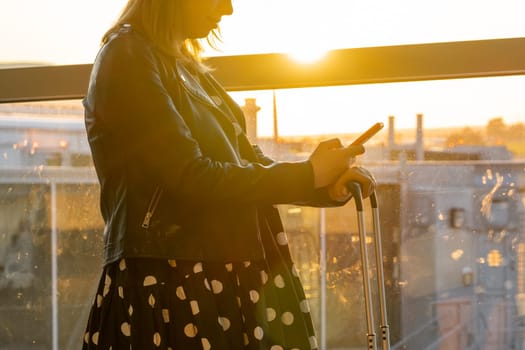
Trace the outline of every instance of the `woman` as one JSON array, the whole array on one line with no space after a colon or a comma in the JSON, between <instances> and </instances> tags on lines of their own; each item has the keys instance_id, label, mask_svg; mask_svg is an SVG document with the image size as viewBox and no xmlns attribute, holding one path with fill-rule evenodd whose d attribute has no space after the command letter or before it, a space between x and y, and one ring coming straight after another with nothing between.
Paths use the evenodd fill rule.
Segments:
<instances>
[{"instance_id":1,"label":"woman","mask_svg":"<svg viewBox=\"0 0 525 350\"><path fill-rule=\"evenodd\" d=\"M214 79L200 59L201 47L197 39L215 36L220 18L233 12L231 0L129 0L116 25L107 32L93 68L87 95L84 100L86 128L101 189L101 211L106 224L105 233L104 270L89 318L83 345L83 349L317 349L316 342L305 296L293 265L275 204L292 203L321 206L343 205L348 199L344 184L350 180L360 181L367 195L374 187L372 177L362 169L348 168L354 156L364 151L362 147L343 148L337 139L321 143L307 160L293 163L273 162L247 140L245 133L245 123L241 110Z\"/></svg>"}]
</instances>

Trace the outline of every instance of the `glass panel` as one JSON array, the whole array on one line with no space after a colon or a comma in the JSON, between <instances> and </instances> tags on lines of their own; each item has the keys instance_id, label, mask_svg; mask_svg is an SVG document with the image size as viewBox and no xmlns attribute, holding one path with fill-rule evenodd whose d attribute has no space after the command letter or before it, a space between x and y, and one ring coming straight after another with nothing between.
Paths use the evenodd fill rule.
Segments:
<instances>
[{"instance_id":1,"label":"glass panel","mask_svg":"<svg viewBox=\"0 0 525 350\"><path fill-rule=\"evenodd\" d=\"M3 229L0 235L0 306L3 315L0 319L0 337L2 345L8 349L69 349L78 347L84 332L86 320L100 273L97 267L102 264L103 227L98 204L98 188L86 139L80 101L60 101L22 104L0 104L0 173L0 224Z\"/></svg>"},{"instance_id":2,"label":"glass panel","mask_svg":"<svg viewBox=\"0 0 525 350\"><path fill-rule=\"evenodd\" d=\"M86 322L91 304L94 298L98 281L100 276L101 257L103 249L103 223L100 215L98 203L99 196L98 185L91 183L87 184L79 182L78 184L56 184L56 212L57 242L56 248L57 274L58 331L60 348L71 349L78 347L85 330Z\"/></svg>"},{"instance_id":3,"label":"glass panel","mask_svg":"<svg viewBox=\"0 0 525 350\"><path fill-rule=\"evenodd\" d=\"M210 55L282 52L293 53L303 58L317 55L328 49L450 41L486 39L525 36L521 13L525 13L524 3L520 0L481 1L475 0L422 2L417 0L361 2L342 0L251 0L247 1L234 1L235 15L225 18L222 24L224 41L221 52L209 52ZM98 49L101 36L119 14L126 0L94 0L87 2L59 0L3 0L0 5L0 33L10 33L2 36L2 49L0 53L0 67L40 64L67 64L92 63Z\"/></svg>"},{"instance_id":4,"label":"glass panel","mask_svg":"<svg viewBox=\"0 0 525 350\"><path fill-rule=\"evenodd\" d=\"M378 194L388 319L393 348L416 349L519 348L524 342L525 292L525 235L523 219L525 215L525 115L518 92L525 88L525 77L503 77L323 88L236 92L231 94L248 111L258 110L256 120L247 115L249 126L263 149L276 159L298 159L310 153L318 139L338 136L347 144L376 120L389 126L367 144L367 154L358 161L374 173L378 182ZM322 349L365 348L368 342L362 267L355 205L352 201L340 208L320 209L290 206L280 206L293 255L308 294ZM375 322L380 325L375 254L373 247L371 212L365 200L365 220Z\"/></svg>"},{"instance_id":5,"label":"glass panel","mask_svg":"<svg viewBox=\"0 0 525 350\"><path fill-rule=\"evenodd\" d=\"M251 137L273 158L293 160L306 157L319 139L340 136L346 144L375 120L383 121L387 127L367 144L367 155L358 160L377 177L386 291L391 341L396 348L417 349L517 348L525 341L523 325L525 314L525 234L524 230L525 156L524 134L525 112L517 92L525 90L525 77L504 77L289 90L236 92L231 94L245 109ZM0 223L3 229L0 235L0 309L4 311L0 317L0 338L10 349L29 348L72 349L80 343L100 271L103 227L98 209L98 187L85 136L80 101L59 101L0 105ZM358 230L354 200L342 207L326 209L292 206L280 206L292 252L310 302L319 339L323 349L362 348L366 343L366 323ZM371 235L366 240L371 265L372 299L377 301L374 244L375 239ZM370 235L372 227L370 208L365 200L365 227ZM381 319L374 308L376 324ZM274 129L274 115L279 123Z\"/></svg>"},{"instance_id":6,"label":"glass panel","mask_svg":"<svg viewBox=\"0 0 525 350\"><path fill-rule=\"evenodd\" d=\"M102 239L103 228L98 209L98 186L92 183L85 184L78 178L79 183L74 185L59 185L61 178L42 179L52 181L51 185L40 185L36 175L34 184L24 184L2 180L1 190L2 220L3 233L0 238L0 289L2 314L10 317L1 317L0 333L3 345L10 349L16 349L33 347L39 349L47 348L52 349L55 343L66 350L78 346L84 330L86 319L100 272L92 268L101 265ZM20 178L28 175L28 171L17 171Z\"/></svg>"},{"instance_id":7,"label":"glass panel","mask_svg":"<svg viewBox=\"0 0 525 350\"><path fill-rule=\"evenodd\" d=\"M30 346L51 347L51 311L52 307L51 298L52 292L51 275L51 239L49 218L46 211L49 201L49 187L41 184L24 184L2 179L0 203L1 207L0 216L2 231L0 235L0 307L2 311L0 319L0 337L3 345L10 349L18 347Z\"/></svg>"}]
</instances>

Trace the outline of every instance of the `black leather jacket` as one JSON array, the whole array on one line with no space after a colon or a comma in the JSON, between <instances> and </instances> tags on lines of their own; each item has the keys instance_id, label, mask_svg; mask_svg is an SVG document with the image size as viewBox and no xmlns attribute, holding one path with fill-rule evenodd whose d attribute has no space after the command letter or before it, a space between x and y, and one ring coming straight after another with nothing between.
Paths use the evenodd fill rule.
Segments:
<instances>
[{"instance_id":1,"label":"black leather jacket","mask_svg":"<svg viewBox=\"0 0 525 350\"><path fill-rule=\"evenodd\" d=\"M274 163L251 145L244 133L245 123L242 111L217 82L208 74L201 75L201 84L217 92L219 99L211 99L182 64L161 53L130 26L123 26L101 49L93 66L87 95L84 100L85 120L89 142L101 188L101 210L105 223L105 264L123 257L148 257L219 261L238 261L261 258L265 255L261 242L261 230L283 230L274 204L300 202L311 205L322 206L337 204L327 201L326 190L314 190L311 164L307 161Z\"/></svg>"}]
</instances>

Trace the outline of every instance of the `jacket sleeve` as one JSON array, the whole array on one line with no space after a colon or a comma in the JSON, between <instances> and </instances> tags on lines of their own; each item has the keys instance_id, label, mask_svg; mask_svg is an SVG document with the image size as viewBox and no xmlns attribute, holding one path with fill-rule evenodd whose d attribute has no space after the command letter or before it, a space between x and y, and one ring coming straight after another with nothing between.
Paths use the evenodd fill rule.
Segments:
<instances>
[{"instance_id":1,"label":"jacket sleeve","mask_svg":"<svg viewBox=\"0 0 525 350\"><path fill-rule=\"evenodd\" d=\"M257 158L257 161L264 165L270 165L276 162L271 158L267 156L257 144L253 144L255 145L252 145L254 152Z\"/></svg>"},{"instance_id":2,"label":"jacket sleeve","mask_svg":"<svg viewBox=\"0 0 525 350\"><path fill-rule=\"evenodd\" d=\"M309 199L314 191L313 171L309 161L291 162L276 162L266 165L259 163L251 163L247 165L218 161L205 156L165 86L162 66L157 56L148 45L138 40L121 40L117 38L109 42L101 51L94 66L85 103L88 136L95 158L103 158L97 171L105 172L105 176L119 176L155 182L175 195L188 200L212 202L220 201L259 202L276 204L293 202Z\"/></svg>"},{"instance_id":3,"label":"jacket sleeve","mask_svg":"<svg viewBox=\"0 0 525 350\"><path fill-rule=\"evenodd\" d=\"M345 205L351 198L344 202L335 201L331 199L328 193L328 187L317 189L311 192L311 197L301 201L296 201L290 204L305 206L318 207L337 207ZM258 145L252 145L253 148L259 162L263 164L268 165L274 163L275 161L266 155Z\"/></svg>"}]
</instances>

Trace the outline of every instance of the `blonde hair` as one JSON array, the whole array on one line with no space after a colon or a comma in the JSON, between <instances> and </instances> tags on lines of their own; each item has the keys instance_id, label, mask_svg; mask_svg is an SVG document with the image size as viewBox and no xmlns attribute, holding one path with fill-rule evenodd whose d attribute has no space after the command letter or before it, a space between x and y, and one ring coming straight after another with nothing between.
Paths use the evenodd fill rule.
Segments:
<instances>
[{"instance_id":1,"label":"blonde hair","mask_svg":"<svg viewBox=\"0 0 525 350\"><path fill-rule=\"evenodd\" d=\"M130 24L134 27L136 27L157 47L166 54L189 64L200 70L208 70L209 68L203 64L202 56L203 48L201 42L196 39L183 38L181 33L182 21L180 6L182 0L128 0L115 24L105 33L102 39L102 43L106 43L111 35L117 31L124 24ZM215 48L216 41L220 41L220 34L219 30L213 30L206 40L211 47Z\"/></svg>"}]
</instances>

